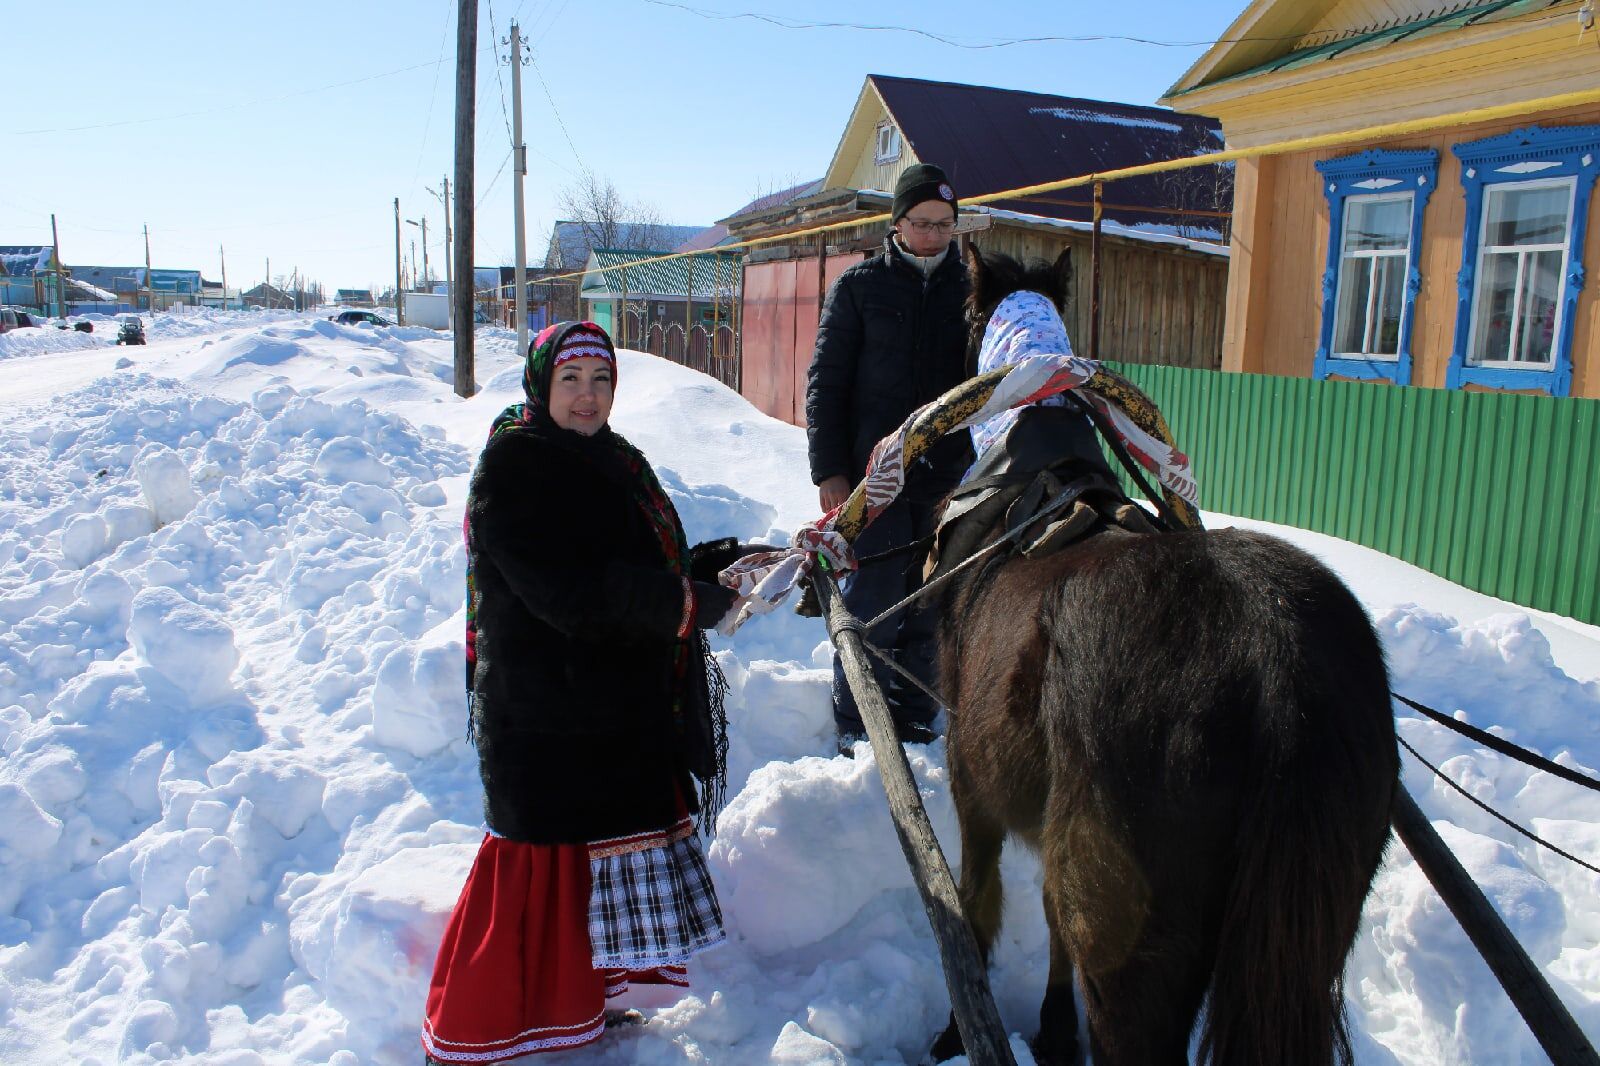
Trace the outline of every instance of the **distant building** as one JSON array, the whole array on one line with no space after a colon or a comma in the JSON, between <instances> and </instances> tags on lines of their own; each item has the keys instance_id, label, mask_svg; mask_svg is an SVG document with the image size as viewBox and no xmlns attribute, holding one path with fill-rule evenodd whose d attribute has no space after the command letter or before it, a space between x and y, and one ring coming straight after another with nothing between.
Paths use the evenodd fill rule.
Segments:
<instances>
[{"instance_id":1,"label":"distant building","mask_svg":"<svg viewBox=\"0 0 1600 1066\"><path fill-rule=\"evenodd\" d=\"M155 268L148 270L142 266L118 266L74 265L67 267L68 274L75 280L114 294L120 311L147 310L161 311L178 305L198 306L202 303L203 283L200 271L192 270Z\"/></svg>"},{"instance_id":2,"label":"distant building","mask_svg":"<svg viewBox=\"0 0 1600 1066\"><path fill-rule=\"evenodd\" d=\"M0 249L0 304L52 311L56 308L58 300L56 275L54 269L55 251L53 246L28 245L2 245Z\"/></svg>"},{"instance_id":3,"label":"distant building","mask_svg":"<svg viewBox=\"0 0 1600 1066\"><path fill-rule=\"evenodd\" d=\"M581 221L560 220L552 228L543 265L549 273L560 274L582 271L586 268L596 244L659 253L669 252L713 227L620 223L605 227ZM574 277L548 283L541 292L541 303L548 304L552 320L574 319L581 315L578 279Z\"/></svg>"},{"instance_id":4,"label":"distant building","mask_svg":"<svg viewBox=\"0 0 1600 1066\"><path fill-rule=\"evenodd\" d=\"M251 308L257 307L267 309L293 309L294 301L292 295L267 283L262 283L243 293L242 299L245 306Z\"/></svg>"},{"instance_id":5,"label":"distant building","mask_svg":"<svg viewBox=\"0 0 1600 1066\"><path fill-rule=\"evenodd\" d=\"M371 289L352 289L340 288L336 292L335 302L342 306L353 308L371 308L375 306L375 302Z\"/></svg>"}]
</instances>

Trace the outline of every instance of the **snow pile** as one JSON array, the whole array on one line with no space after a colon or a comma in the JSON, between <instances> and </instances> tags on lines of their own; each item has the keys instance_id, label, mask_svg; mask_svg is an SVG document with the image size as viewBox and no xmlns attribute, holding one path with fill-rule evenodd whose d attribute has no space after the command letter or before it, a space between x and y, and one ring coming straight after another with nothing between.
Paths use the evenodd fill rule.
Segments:
<instances>
[{"instance_id":1,"label":"snow pile","mask_svg":"<svg viewBox=\"0 0 1600 1066\"><path fill-rule=\"evenodd\" d=\"M186 307L181 311L176 309L152 314L147 311L138 313L145 323L149 341L187 338L210 335L226 329L256 329L264 324L303 320L304 316L291 310L277 309L256 311L226 310L208 307Z\"/></svg>"},{"instance_id":2,"label":"snow pile","mask_svg":"<svg viewBox=\"0 0 1600 1066\"><path fill-rule=\"evenodd\" d=\"M461 504L471 464L492 415L518 395L519 362L506 330L479 333L479 396L463 402L450 393L450 340L426 330L343 328L318 317L225 313L193 335L170 334L131 369L49 355L0 373L0 1062L417 1063L417 1027L437 941L482 832L475 758L464 738ZM642 1026L575 1054L581 1063L911 1063L921 1057L949 1010L936 950L888 816L870 746L849 760L833 755L828 646L821 624L783 611L713 643L731 686L730 802L708 851L732 938L693 969L693 988ZM1278 530L1345 571L1374 614L1400 691L1592 773L1600 762L1600 636L1581 626L1473 607L1484 598L1311 534ZM1361 1064L1536 1061L1537 1046L1403 848L1394 845L1367 909L1346 985ZM801 431L766 418L721 385L657 359L623 352L615 424L650 455L693 540L723 534L780 540L815 511ZM1406 782L1589 1032L1600 1032L1600 879L1509 832L1406 757ZM1475 795L1590 861L1600 855L1600 804L1594 794L1519 765L1406 713L1400 734ZM994 953L993 984L1003 1020L1017 1034L1033 1033L1048 964L1037 862L1014 845L1005 852L1006 924ZM943 741L911 750L913 771L953 866L959 859ZM52 368L64 384L49 404L5 402ZM1426 608L1387 599L1399 587Z\"/></svg>"},{"instance_id":3,"label":"snow pile","mask_svg":"<svg viewBox=\"0 0 1600 1066\"><path fill-rule=\"evenodd\" d=\"M114 334L110 337L73 330L62 330L51 327L17 328L0 335L0 361L57 352L77 351L104 346L114 342Z\"/></svg>"}]
</instances>

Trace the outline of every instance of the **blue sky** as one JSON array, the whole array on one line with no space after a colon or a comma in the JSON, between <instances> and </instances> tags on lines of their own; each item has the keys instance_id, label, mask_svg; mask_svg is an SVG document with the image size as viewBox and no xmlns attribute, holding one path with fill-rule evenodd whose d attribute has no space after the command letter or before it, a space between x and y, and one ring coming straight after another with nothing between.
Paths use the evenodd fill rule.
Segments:
<instances>
[{"instance_id":1,"label":"blue sky","mask_svg":"<svg viewBox=\"0 0 1600 1066\"><path fill-rule=\"evenodd\" d=\"M219 273L219 246L225 247L229 285L261 281L268 256L274 276L295 268L333 288L393 280L393 197L407 218L428 215L433 272L442 275L443 228L440 204L425 191L453 168L455 0L400 0L384 4L291 1L236 10L234 4L77 4L70 15L42 3L5 5L9 105L0 121L7 165L0 186L0 243L49 243L49 214L56 211L65 262L120 266L144 261L142 226L149 224L153 265ZM646 0L496 0L481 4L477 115L478 265L510 263L513 252L510 166L489 186L508 154L509 72L488 50L515 16L534 45L536 66L524 68L524 124L530 147L527 201L529 261L540 260L561 190L585 167L612 181L626 198L652 203L673 224L710 224L761 191L822 174L866 74L883 73L1140 103L1152 103L1204 50L1118 41L1058 42L980 49L956 47L910 33L841 29L783 29L755 19L713 19ZM1191 43L1221 36L1245 0L1127 0L1121 3L822 2L784 6L769 0L687 0L698 11L913 27L974 44L1005 38L1107 34Z\"/></svg>"}]
</instances>

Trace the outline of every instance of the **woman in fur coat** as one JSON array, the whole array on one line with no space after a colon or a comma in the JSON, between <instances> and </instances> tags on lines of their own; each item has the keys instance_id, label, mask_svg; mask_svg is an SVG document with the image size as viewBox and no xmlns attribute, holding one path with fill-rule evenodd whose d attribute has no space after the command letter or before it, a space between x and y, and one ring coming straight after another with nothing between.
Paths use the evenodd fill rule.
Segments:
<instances>
[{"instance_id":1,"label":"woman in fur coat","mask_svg":"<svg viewBox=\"0 0 1600 1066\"><path fill-rule=\"evenodd\" d=\"M675 510L643 455L607 425L619 371L611 340L594 322L566 322L544 329L529 348L523 380L525 399L496 418L471 482L465 526L468 551L468 677L471 733L479 755L488 830L442 939L431 983L421 1041L431 1063L484 1063L589 1044L610 1025L641 1017L614 1009L631 986L687 985L686 961L724 939L721 914L695 829L712 821L724 787L726 742L722 679L701 635L735 606L735 594L715 582L715 574L741 553L730 540L690 551Z\"/></svg>"}]
</instances>

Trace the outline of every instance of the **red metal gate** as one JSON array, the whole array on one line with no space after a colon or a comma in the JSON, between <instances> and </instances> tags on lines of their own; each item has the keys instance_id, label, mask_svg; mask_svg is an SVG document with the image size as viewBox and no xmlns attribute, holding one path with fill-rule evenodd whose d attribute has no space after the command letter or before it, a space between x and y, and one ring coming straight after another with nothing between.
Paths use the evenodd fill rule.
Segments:
<instances>
[{"instance_id":1,"label":"red metal gate","mask_svg":"<svg viewBox=\"0 0 1600 1066\"><path fill-rule=\"evenodd\" d=\"M745 267L741 324L742 395L763 412L796 425L805 425L805 382L815 342L822 294L844 269L863 260L861 252L828 256L823 262L813 257L749 264Z\"/></svg>"}]
</instances>

